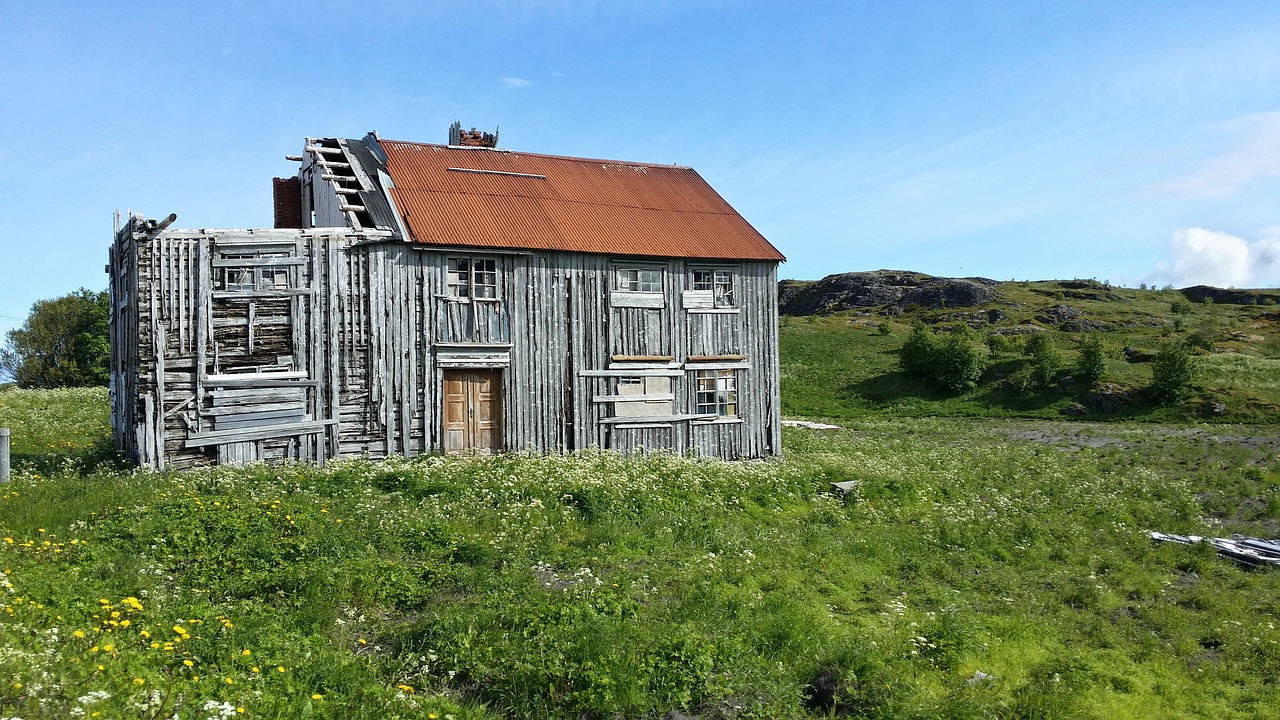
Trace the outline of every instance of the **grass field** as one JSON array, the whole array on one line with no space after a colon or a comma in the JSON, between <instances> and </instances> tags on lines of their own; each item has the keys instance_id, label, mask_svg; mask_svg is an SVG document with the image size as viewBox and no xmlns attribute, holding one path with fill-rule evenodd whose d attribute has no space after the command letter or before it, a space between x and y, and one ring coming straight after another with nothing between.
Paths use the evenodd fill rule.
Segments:
<instances>
[{"instance_id":1,"label":"grass field","mask_svg":"<svg viewBox=\"0 0 1280 720\"><path fill-rule=\"evenodd\" d=\"M977 339L1019 327L1044 326L1043 315L1050 307L1067 307L1079 313L1077 321L1095 323L1100 329L1088 331L1101 339L1107 352L1105 384L1123 400L1107 412L1091 409L1088 419L1110 421L1277 423L1280 419L1280 312L1275 305L1221 305L1188 302L1179 292L1098 287L1098 296L1117 300L1092 300L1063 296L1070 291L1059 281L1000 283L1001 300L975 308L914 309L900 316L879 315L877 307L822 316L783 317L780 338L784 414L809 417L850 418L888 414L907 416L1062 418L1065 408L1084 400L1089 389L1068 384L1029 394L1018 386L1027 365L1017 346L1019 335L1010 335L1014 348L986 354L988 367L975 389L959 394L939 390L901 371L897 354L915 321L924 321L943 331L962 323L977 327ZM1215 351L1200 351L1195 360L1198 372L1191 394L1181 403L1162 406L1143 392L1153 379L1149 359L1163 343L1199 337ZM1068 376L1084 333L1052 330L1047 333L1065 361ZM1149 361L1129 362L1121 351L1127 346ZM999 313L999 321L987 324L987 312Z\"/></svg>"},{"instance_id":2,"label":"grass field","mask_svg":"<svg viewBox=\"0 0 1280 720\"><path fill-rule=\"evenodd\" d=\"M293 465L161 475L122 468L100 445L107 408L101 391L0 392L0 425L15 429L16 476L0 493L0 718L210 718L659 718L671 710L707 718L905 717L910 718L1270 718L1280 704L1279 571L1247 570L1196 547L1155 545L1145 532L1274 535L1280 515L1280 432L1273 426L1099 424L963 418L853 417L840 432L786 431L784 461L733 463L665 456L625 458L609 454L339 462L322 469ZM832 494L829 482L857 480L849 496Z\"/></svg>"}]
</instances>

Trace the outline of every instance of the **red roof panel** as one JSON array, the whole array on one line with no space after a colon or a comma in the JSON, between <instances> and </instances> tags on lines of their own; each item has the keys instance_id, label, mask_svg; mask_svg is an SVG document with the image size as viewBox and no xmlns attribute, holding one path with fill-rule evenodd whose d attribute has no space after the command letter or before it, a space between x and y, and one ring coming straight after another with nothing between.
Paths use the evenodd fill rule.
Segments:
<instances>
[{"instance_id":1,"label":"red roof panel","mask_svg":"<svg viewBox=\"0 0 1280 720\"><path fill-rule=\"evenodd\" d=\"M394 186L390 193L415 243L474 247L558 250L621 255L780 261L786 259L723 199L692 168L620 162L381 140Z\"/></svg>"}]
</instances>

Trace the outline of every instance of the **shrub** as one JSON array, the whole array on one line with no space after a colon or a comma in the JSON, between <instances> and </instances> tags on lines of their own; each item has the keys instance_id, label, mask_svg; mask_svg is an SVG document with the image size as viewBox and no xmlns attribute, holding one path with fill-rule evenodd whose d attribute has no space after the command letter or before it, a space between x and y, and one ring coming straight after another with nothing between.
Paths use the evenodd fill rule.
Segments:
<instances>
[{"instance_id":1,"label":"shrub","mask_svg":"<svg viewBox=\"0 0 1280 720\"><path fill-rule=\"evenodd\" d=\"M992 333L986 337L985 343L992 355L997 355L1010 352L1015 348L1015 341L1005 335Z\"/></svg>"},{"instance_id":2,"label":"shrub","mask_svg":"<svg viewBox=\"0 0 1280 720\"><path fill-rule=\"evenodd\" d=\"M1172 341L1164 344L1154 358L1152 367L1153 377L1149 390L1155 399L1162 402L1172 402L1180 400L1187 395L1191 388L1195 373L1194 359L1190 348L1185 343Z\"/></svg>"},{"instance_id":3,"label":"shrub","mask_svg":"<svg viewBox=\"0 0 1280 720\"><path fill-rule=\"evenodd\" d=\"M929 328L921 323L917 323L900 351L900 365L909 374L951 391L960 392L974 388L985 369L985 358L980 348L974 343L972 331L966 326L959 326L945 338L940 338Z\"/></svg>"},{"instance_id":4,"label":"shrub","mask_svg":"<svg viewBox=\"0 0 1280 720\"><path fill-rule=\"evenodd\" d=\"M1087 335L1081 340L1080 353L1074 369L1077 379L1085 390L1091 388L1104 376L1106 367L1106 358L1105 347L1101 339L1095 335Z\"/></svg>"},{"instance_id":5,"label":"shrub","mask_svg":"<svg viewBox=\"0 0 1280 720\"><path fill-rule=\"evenodd\" d=\"M1056 382L1058 374L1063 366L1063 360L1050 335L1046 333L1039 333L1029 337L1026 342L1025 353L1030 365L1025 387L1029 389L1044 389L1051 386Z\"/></svg>"},{"instance_id":6,"label":"shrub","mask_svg":"<svg viewBox=\"0 0 1280 720\"><path fill-rule=\"evenodd\" d=\"M936 347L936 361L933 369L935 382L945 388L957 392L974 389L986 366L984 354L973 341L971 331L962 326L951 333Z\"/></svg>"},{"instance_id":7,"label":"shrub","mask_svg":"<svg viewBox=\"0 0 1280 720\"><path fill-rule=\"evenodd\" d=\"M1188 335L1185 339L1185 343L1189 349L1194 350L1199 349L1208 352L1212 352L1217 348L1209 333L1203 330L1196 330Z\"/></svg>"},{"instance_id":8,"label":"shrub","mask_svg":"<svg viewBox=\"0 0 1280 720\"><path fill-rule=\"evenodd\" d=\"M921 378L929 378L934 364L938 345L938 341L932 330L918 320L913 326L912 331L900 350L900 365L904 371L910 375Z\"/></svg>"},{"instance_id":9,"label":"shrub","mask_svg":"<svg viewBox=\"0 0 1280 720\"><path fill-rule=\"evenodd\" d=\"M891 334L892 330L891 325L887 322L882 322L877 325L877 333L882 336L887 336Z\"/></svg>"},{"instance_id":10,"label":"shrub","mask_svg":"<svg viewBox=\"0 0 1280 720\"><path fill-rule=\"evenodd\" d=\"M1190 313L1190 304L1184 300L1176 300L1170 303L1170 313L1177 315L1186 315Z\"/></svg>"}]
</instances>

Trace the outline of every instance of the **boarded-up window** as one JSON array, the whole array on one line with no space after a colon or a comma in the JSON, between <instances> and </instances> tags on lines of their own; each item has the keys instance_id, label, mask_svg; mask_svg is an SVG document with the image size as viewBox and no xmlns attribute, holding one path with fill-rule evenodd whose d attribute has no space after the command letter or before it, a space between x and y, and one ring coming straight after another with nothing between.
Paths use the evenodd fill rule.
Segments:
<instances>
[{"instance_id":1,"label":"boarded-up window","mask_svg":"<svg viewBox=\"0 0 1280 720\"><path fill-rule=\"evenodd\" d=\"M619 399L613 403L615 417L650 417L671 415L674 411L674 396L671 389L671 378L667 376L620 377L616 379L615 392ZM627 397L634 398L623 400Z\"/></svg>"}]
</instances>

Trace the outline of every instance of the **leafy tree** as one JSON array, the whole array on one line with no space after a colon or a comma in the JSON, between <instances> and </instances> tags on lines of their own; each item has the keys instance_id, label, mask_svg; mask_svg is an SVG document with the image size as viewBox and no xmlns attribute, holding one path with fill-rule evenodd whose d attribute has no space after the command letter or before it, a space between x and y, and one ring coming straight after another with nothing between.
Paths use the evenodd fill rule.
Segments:
<instances>
[{"instance_id":1,"label":"leafy tree","mask_svg":"<svg viewBox=\"0 0 1280 720\"><path fill-rule=\"evenodd\" d=\"M1149 390L1154 398L1162 402L1175 402L1186 396L1190 390L1195 377L1195 366L1192 350L1186 343L1174 341L1165 343L1157 353L1152 364L1153 378Z\"/></svg>"},{"instance_id":2,"label":"leafy tree","mask_svg":"<svg viewBox=\"0 0 1280 720\"><path fill-rule=\"evenodd\" d=\"M900 365L905 372L916 377L929 379L935 363L938 341L932 330L922 322L917 321L913 325L912 331L901 348L899 357Z\"/></svg>"},{"instance_id":3,"label":"leafy tree","mask_svg":"<svg viewBox=\"0 0 1280 720\"><path fill-rule=\"evenodd\" d=\"M985 356L981 348L975 344L972 331L966 326L959 326L944 338L940 338L929 328L922 323L916 323L900 352L900 366L909 374L926 380L933 384L955 392L973 389L985 368Z\"/></svg>"},{"instance_id":4,"label":"leafy tree","mask_svg":"<svg viewBox=\"0 0 1280 720\"><path fill-rule=\"evenodd\" d=\"M985 354L975 343L969 328L962 326L955 329L938 344L935 353L934 382L954 392L961 392L973 389L986 368Z\"/></svg>"},{"instance_id":5,"label":"leafy tree","mask_svg":"<svg viewBox=\"0 0 1280 720\"><path fill-rule=\"evenodd\" d=\"M1045 389L1053 385L1064 364L1060 353L1054 344L1052 339L1048 333L1039 333L1028 337L1026 342L1025 351L1030 367L1026 382L1027 389Z\"/></svg>"},{"instance_id":6,"label":"leafy tree","mask_svg":"<svg viewBox=\"0 0 1280 720\"><path fill-rule=\"evenodd\" d=\"M83 289L57 299L37 301L22 326L7 333L5 347L0 350L0 373L9 376L24 388L48 388L105 385L109 378L109 346L108 333L109 301L107 292L95 292Z\"/></svg>"},{"instance_id":7,"label":"leafy tree","mask_svg":"<svg viewBox=\"0 0 1280 720\"><path fill-rule=\"evenodd\" d=\"M1091 334L1084 337L1081 342L1080 353L1074 368L1075 375L1085 390L1092 388L1105 374L1106 366L1106 357L1105 346L1099 337Z\"/></svg>"}]
</instances>

